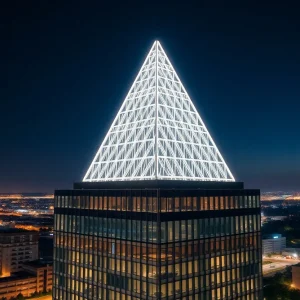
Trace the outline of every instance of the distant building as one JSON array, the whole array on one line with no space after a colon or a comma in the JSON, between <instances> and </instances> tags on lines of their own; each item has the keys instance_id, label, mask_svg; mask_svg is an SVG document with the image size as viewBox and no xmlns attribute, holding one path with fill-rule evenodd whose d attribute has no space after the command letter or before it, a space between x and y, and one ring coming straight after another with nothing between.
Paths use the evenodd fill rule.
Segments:
<instances>
[{"instance_id":1,"label":"distant building","mask_svg":"<svg viewBox=\"0 0 300 300\"><path fill-rule=\"evenodd\" d=\"M46 264L39 261L34 261L29 263L24 264L23 271L17 272L12 274L8 277L0 278L0 296L9 299L16 296L21 293L26 297L32 296L31 295L36 292L44 292L48 291L52 289L52 265Z\"/></svg>"},{"instance_id":2,"label":"distant building","mask_svg":"<svg viewBox=\"0 0 300 300\"><path fill-rule=\"evenodd\" d=\"M300 265L294 265L296 266L292 266L292 286L295 288L300 289Z\"/></svg>"},{"instance_id":3,"label":"distant building","mask_svg":"<svg viewBox=\"0 0 300 300\"><path fill-rule=\"evenodd\" d=\"M3 222L3 220L0 220L0 226L3 228L15 228L15 222L13 221Z\"/></svg>"},{"instance_id":4,"label":"distant building","mask_svg":"<svg viewBox=\"0 0 300 300\"><path fill-rule=\"evenodd\" d=\"M288 218L286 217L288 216L270 216L267 218L269 218L273 221L282 221Z\"/></svg>"},{"instance_id":5,"label":"distant building","mask_svg":"<svg viewBox=\"0 0 300 300\"><path fill-rule=\"evenodd\" d=\"M282 235L280 234L274 234L270 235L265 235L262 241L263 251L263 255L265 255L275 253L281 253L286 247L286 237L282 237Z\"/></svg>"},{"instance_id":6,"label":"distant building","mask_svg":"<svg viewBox=\"0 0 300 300\"><path fill-rule=\"evenodd\" d=\"M272 221L282 221L288 218L286 217L288 216L265 216L263 214L261 218L262 222L262 223L266 223Z\"/></svg>"},{"instance_id":7,"label":"distant building","mask_svg":"<svg viewBox=\"0 0 300 300\"><path fill-rule=\"evenodd\" d=\"M23 270L22 267L23 263L34 260L38 259L38 240L39 234L36 232L10 228L1 228L0 231L0 277L5 277L9 276L13 273L18 272Z\"/></svg>"}]
</instances>

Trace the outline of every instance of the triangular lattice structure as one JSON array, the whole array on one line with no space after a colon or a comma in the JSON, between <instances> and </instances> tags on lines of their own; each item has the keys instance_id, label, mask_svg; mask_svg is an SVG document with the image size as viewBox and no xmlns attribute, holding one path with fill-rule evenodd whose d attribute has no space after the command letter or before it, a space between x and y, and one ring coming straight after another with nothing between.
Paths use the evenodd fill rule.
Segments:
<instances>
[{"instance_id":1,"label":"triangular lattice structure","mask_svg":"<svg viewBox=\"0 0 300 300\"><path fill-rule=\"evenodd\" d=\"M234 181L234 178L216 146L164 51L157 40L153 45L129 92L85 176L83 180L88 182L111 181L153 180L158 179L212 181Z\"/></svg>"}]
</instances>

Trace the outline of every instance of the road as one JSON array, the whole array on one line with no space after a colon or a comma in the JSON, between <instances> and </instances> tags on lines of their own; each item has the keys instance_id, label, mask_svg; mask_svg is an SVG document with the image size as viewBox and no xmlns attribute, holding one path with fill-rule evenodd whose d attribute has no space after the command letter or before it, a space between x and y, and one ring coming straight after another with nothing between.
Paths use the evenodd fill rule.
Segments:
<instances>
[{"instance_id":1,"label":"road","mask_svg":"<svg viewBox=\"0 0 300 300\"><path fill-rule=\"evenodd\" d=\"M263 275L264 277L268 277L272 276L278 272L283 272L287 266L289 266L297 264L300 262L299 260L291 259L276 258L272 257L273 258L264 258L263 261L269 261L273 263L263 265Z\"/></svg>"}]
</instances>

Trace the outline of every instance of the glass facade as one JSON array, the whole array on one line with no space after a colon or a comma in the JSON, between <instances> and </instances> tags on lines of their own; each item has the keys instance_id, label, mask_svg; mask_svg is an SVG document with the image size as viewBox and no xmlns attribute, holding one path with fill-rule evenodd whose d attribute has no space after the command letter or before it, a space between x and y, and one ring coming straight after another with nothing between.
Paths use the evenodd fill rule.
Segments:
<instances>
[{"instance_id":1,"label":"glass facade","mask_svg":"<svg viewBox=\"0 0 300 300\"><path fill-rule=\"evenodd\" d=\"M110 189L55 191L55 230L53 299L73 300L86 299L219 299L262 299L262 275L260 221L260 201L259 190L253 190L153 189L114 190Z\"/></svg>"}]
</instances>

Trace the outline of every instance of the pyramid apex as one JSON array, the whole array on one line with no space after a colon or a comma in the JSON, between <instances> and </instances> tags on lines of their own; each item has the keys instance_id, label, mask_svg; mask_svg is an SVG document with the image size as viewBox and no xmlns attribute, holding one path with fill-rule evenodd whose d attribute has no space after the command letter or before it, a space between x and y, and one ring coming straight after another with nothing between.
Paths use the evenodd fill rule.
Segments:
<instances>
[{"instance_id":1,"label":"pyramid apex","mask_svg":"<svg viewBox=\"0 0 300 300\"><path fill-rule=\"evenodd\" d=\"M158 40L155 41L109 130L93 160L83 180L87 182L112 181L157 180L183 180L206 181L235 181L235 180L191 100Z\"/></svg>"}]
</instances>

